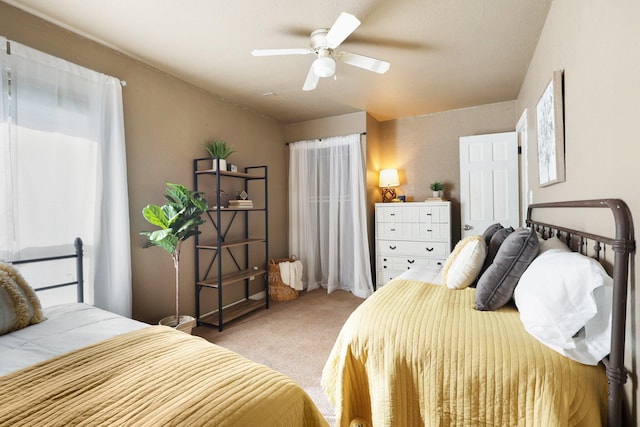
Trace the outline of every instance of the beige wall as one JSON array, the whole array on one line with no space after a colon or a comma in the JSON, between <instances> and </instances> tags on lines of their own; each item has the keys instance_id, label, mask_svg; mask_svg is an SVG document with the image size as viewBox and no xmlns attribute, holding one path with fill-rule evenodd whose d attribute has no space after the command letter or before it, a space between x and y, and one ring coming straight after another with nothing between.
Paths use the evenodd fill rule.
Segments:
<instances>
[{"instance_id":1,"label":"beige wall","mask_svg":"<svg viewBox=\"0 0 640 427\"><path fill-rule=\"evenodd\" d=\"M409 118L387 121L380 123L379 139L369 142L369 150L375 153L368 167L376 171L386 168L398 168L401 186L397 189L398 193L407 195L407 200L422 201L431 196L428 184L437 180L445 184L445 198L452 200L452 241L454 245L460 237L459 172L459 137L464 136L495 133L515 130L517 118L515 114L515 101L505 102ZM382 202L379 188L375 202Z\"/></svg>"},{"instance_id":2,"label":"beige wall","mask_svg":"<svg viewBox=\"0 0 640 427\"><path fill-rule=\"evenodd\" d=\"M372 280L375 287L376 283L375 268L376 257L375 248L375 203L381 201L379 185L379 175L376 166L380 164L382 156L381 150L383 145L381 132L382 124L372 116L368 114L366 119L367 127L367 148L366 165L367 205L368 237L369 241L370 257L370 261L372 269Z\"/></svg>"},{"instance_id":3,"label":"beige wall","mask_svg":"<svg viewBox=\"0 0 640 427\"><path fill-rule=\"evenodd\" d=\"M133 292L133 313L135 318L151 322L173 312L174 301L173 280L173 265L168 254L159 248L142 249L144 238L137 233L150 227L139 213L147 203L162 203L166 180L181 183L193 187L192 158L207 156L202 144L209 138L223 138L233 145L236 152L228 160L243 166L265 164L269 166L270 224L270 256L284 256L287 252L287 179L286 168L287 154L284 142L284 128L280 123L244 109L236 107L191 85L112 50L27 14L4 3L0 3L0 35L78 64L127 81L128 85L123 90L131 224ZM194 314L194 281L193 240L185 244L181 261L181 308L185 313Z\"/></svg>"},{"instance_id":4,"label":"beige wall","mask_svg":"<svg viewBox=\"0 0 640 427\"><path fill-rule=\"evenodd\" d=\"M613 2L594 0L555 0L552 5L517 101L518 116L528 108L529 162L529 180L534 202L616 197L627 202L637 222L640 217L640 190L638 192L640 147L637 136L640 132L640 51L638 47L640 40L640 3L636 0L620 0ZM535 118L535 106L553 71L564 69L565 91L564 95L566 182L542 188L538 188ZM635 289L635 274L632 274L627 341L627 365L633 373L627 385L627 394L631 399L638 394L637 366L638 344L636 325L640 313L639 296ZM638 397L632 401L633 419L630 425L637 425ZM573 219L580 225L594 218L577 216ZM632 267L636 272L639 266L637 256Z\"/></svg>"},{"instance_id":5,"label":"beige wall","mask_svg":"<svg viewBox=\"0 0 640 427\"><path fill-rule=\"evenodd\" d=\"M366 132L367 120L367 116L366 112L358 112L349 114L306 121L302 122L292 123L285 125L285 138L287 142L292 142L305 140L318 139L337 136L349 135Z\"/></svg>"}]
</instances>

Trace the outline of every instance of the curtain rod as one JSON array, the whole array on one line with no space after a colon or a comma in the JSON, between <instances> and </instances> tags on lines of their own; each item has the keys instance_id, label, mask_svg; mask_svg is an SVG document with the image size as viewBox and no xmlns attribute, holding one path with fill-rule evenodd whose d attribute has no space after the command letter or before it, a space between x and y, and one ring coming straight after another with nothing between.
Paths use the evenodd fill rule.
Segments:
<instances>
[{"instance_id":1,"label":"curtain rod","mask_svg":"<svg viewBox=\"0 0 640 427\"><path fill-rule=\"evenodd\" d=\"M7 39L6 42L6 53L9 55L11 55L11 43L18 43ZM119 79L119 81L122 87L126 87L127 86L127 82L124 80ZM94 70L90 70L96 72L98 72ZM76 65L78 64L73 64ZM86 68L88 67L83 67Z\"/></svg>"},{"instance_id":2,"label":"curtain rod","mask_svg":"<svg viewBox=\"0 0 640 427\"><path fill-rule=\"evenodd\" d=\"M295 142L299 142L297 141L294 141L290 142L286 142L285 145L287 145L287 146ZM367 134L366 132L361 132L360 135L363 136ZM321 142L323 139L321 138L316 138L317 140ZM323 138L325 139L327 138Z\"/></svg>"}]
</instances>

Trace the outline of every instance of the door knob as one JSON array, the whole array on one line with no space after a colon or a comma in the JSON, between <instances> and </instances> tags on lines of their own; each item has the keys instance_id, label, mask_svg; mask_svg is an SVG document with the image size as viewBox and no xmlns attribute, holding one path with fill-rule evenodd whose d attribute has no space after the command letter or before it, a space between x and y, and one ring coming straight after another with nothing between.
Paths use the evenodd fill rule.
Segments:
<instances>
[{"instance_id":1,"label":"door knob","mask_svg":"<svg viewBox=\"0 0 640 427\"><path fill-rule=\"evenodd\" d=\"M467 231L473 229L473 227L467 224L464 225L464 230Z\"/></svg>"}]
</instances>

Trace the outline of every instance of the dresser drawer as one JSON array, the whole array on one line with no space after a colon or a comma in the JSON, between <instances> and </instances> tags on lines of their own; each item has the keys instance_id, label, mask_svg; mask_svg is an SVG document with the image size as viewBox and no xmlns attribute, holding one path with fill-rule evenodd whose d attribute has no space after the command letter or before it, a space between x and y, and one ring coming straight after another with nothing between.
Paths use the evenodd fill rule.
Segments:
<instances>
[{"instance_id":1,"label":"dresser drawer","mask_svg":"<svg viewBox=\"0 0 640 427\"><path fill-rule=\"evenodd\" d=\"M448 207L442 206L426 206L418 208L418 221L425 223L443 223L448 224L450 215Z\"/></svg>"},{"instance_id":2,"label":"dresser drawer","mask_svg":"<svg viewBox=\"0 0 640 427\"><path fill-rule=\"evenodd\" d=\"M376 269L380 270L397 271L403 271L413 267L430 267L443 266L445 259L441 258L436 258L416 257L408 255L406 256L387 256L381 255L377 257Z\"/></svg>"},{"instance_id":3,"label":"dresser drawer","mask_svg":"<svg viewBox=\"0 0 640 427\"><path fill-rule=\"evenodd\" d=\"M386 285L389 281L398 277L412 267L422 266L433 267L442 266L445 260L437 259L423 258L419 260L417 258L414 264L405 263L403 266L402 262L395 263L391 262L379 261L376 267L376 289L378 289L382 286Z\"/></svg>"},{"instance_id":4,"label":"dresser drawer","mask_svg":"<svg viewBox=\"0 0 640 427\"><path fill-rule=\"evenodd\" d=\"M416 236L419 234L420 223L405 223L401 222L397 223L387 222L381 222L377 224L377 233L378 238L389 238L394 239L414 236L414 241Z\"/></svg>"},{"instance_id":5,"label":"dresser drawer","mask_svg":"<svg viewBox=\"0 0 640 427\"><path fill-rule=\"evenodd\" d=\"M382 255L408 255L416 257L441 258L446 258L449 252L446 242L424 241L389 240L388 240L377 239L377 254Z\"/></svg>"},{"instance_id":6,"label":"dresser drawer","mask_svg":"<svg viewBox=\"0 0 640 427\"><path fill-rule=\"evenodd\" d=\"M401 275L403 271L391 270L386 270L384 271L378 271L377 273L377 277L376 288L378 289L386 284L391 280Z\"/></svg>"},{"instance_id":7,"label":"dresser drawer","mask_svg":"<svg viewBox=\"0 0 640 427\"><path fill-rule=\"evenodd\" d=\"M378 239L420 240L448 240L450 231L449 224L437 223L430 224L422 223L377 223L377 235Z\"/></svg>"},{"instance_id":8,"label":"dresser drawer","mask_svg":"<svg viewBox=\"0 0 640 427\"><path fill-rule=\"evenodd\" d=\"M417 206L397 205L395 204L391 206L376 206L376 221L386 223L442 223L449 224L449 208L446 206Z\"/></svg>"},{"instance_id":9,"label":"dresser drawer","mask_svg":"<svg viewBox=\"0 0 640 427\"><path fill-rule=\"evenodd\" d=\"M419 222L419 217L420 215L419 208L400 204L392 204L394 205L376 207L376 217L378 222L394 223L409 222Z\"/></svg>"}]
</instances>

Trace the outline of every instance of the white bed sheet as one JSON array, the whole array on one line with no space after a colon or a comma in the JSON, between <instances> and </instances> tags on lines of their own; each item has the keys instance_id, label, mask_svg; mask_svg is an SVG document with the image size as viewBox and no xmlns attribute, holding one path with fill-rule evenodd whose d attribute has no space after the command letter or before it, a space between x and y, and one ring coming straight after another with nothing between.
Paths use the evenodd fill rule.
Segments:
<instances>
[{"instance_id":1,"label":"white bed sheet","mask_svg":"<svg viewBox=\"0 0 640 427\"><path fill-rule=\"evenodd\" d=\"M0 376L9 373L50 358L97 342L117 335L149 326L148 324L130 319L83 303L73 303L53 306L45 309L46 320L42 322L0 337Z\"/></svg>"}]
</instances>

